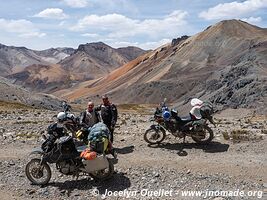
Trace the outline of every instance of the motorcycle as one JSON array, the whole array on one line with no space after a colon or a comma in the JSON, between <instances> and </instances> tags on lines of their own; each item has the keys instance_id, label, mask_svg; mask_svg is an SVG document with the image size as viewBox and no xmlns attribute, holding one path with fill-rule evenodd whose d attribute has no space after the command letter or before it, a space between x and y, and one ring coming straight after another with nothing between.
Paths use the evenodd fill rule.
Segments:
<instances>
[{"instance_id":1,"label":"motorcycle","mask_svg":"<svg viewBox=\"0 0 267 200\"><path fill-rule=\"evenodd\" d=\"M203 144L207 144L211 142L214 137L213 131L208 125L208 121L212 123L215 127L215 124L212 117L212 113L208 111L201 112L203 118L199 120L193 120L191 116L185 117L179 117L177 111L173 110L169 110L168 106L165 104L166 98L162 104L161 102L161 109L157 108L151 121L156 122L151 125L149 129L146 130L144 136L144 140L151 145L159 144L165 140L166 136L166 131L170 132L174 136L179 138L183 138L183 144L185 141L185 137L188 136L192 138L196 143Z\"/></svg>"},{"instance_id":2,"label":"motorcycle","mask_svg":"<svg viewBox=\"0 0 267 200\"><path fill-rule=\"evenodd\" d=\"M114 170L114 160L107 157L104 152L97 152L97 158L90 160L86 160L80 157L81 152L86 149L86 145L79 146L80 144L76 142L75 138L66 134L63 127L58 126L58 124L54 123L48 127L48 137L44 136L47 139L42 143L41 147L33 149L30 155L35 155L27 164L25 168L26 177L34 184L39 185L43 185L47 184L50 180L51 176L51 169L49 165L55 163L56 165L56 169L61 173L65 175L71 175L78 178L80 174L85 174L90 176L95 179L100 180L104 180L109 178L113 176Z\"/></svg>"},{"instance_id":3,"label":"motorcycle","mask_svg":"<svg viewBox=\"0 0 267 200\"><path fill-rule=\"evenodd\" d=\"M76 117L75 115L71 113L71 107L67 102L63 101L62 105L63 111L59 112L55 117L57 118L57 122L61 125L63 126L64 130L67 134L65 135L67 135L71 134L73 138L78 139L78 141L76 140L77 144L78 143L88 144L88 138L89 132L88 128L84 127L84 125L80 123L80 117ZM113 147L112 149L112 144L109 144L109 147L105 153L107 154L111 154L116 160L117 157L117 153Z\"/></svg>"}]
</instances>

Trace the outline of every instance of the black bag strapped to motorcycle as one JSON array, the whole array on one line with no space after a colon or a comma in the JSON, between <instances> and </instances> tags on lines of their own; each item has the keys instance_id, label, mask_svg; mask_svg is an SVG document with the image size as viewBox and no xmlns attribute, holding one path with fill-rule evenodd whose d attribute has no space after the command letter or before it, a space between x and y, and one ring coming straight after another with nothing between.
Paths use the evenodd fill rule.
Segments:
<instances>
[{"instance_id":1,"label":"black bag strapped to motorcycle","mask_svg":"<svg viewBox=\"0 0 267 200\"><path fill-rule=\"evenodd\" d=\"M90 141L89 146L90 144L90 150L93 151L98 152L96 153L101 153L101 155L104 151L104 142L102 141Z\"/></svg>"},{"instance_id":2,"label":"black bag strapped to motorcycle","mask_svg":"<svg viewBox=\"0 0 267 200\"><path fill-rule=\"evenodd\" d=\"M204 127L206 123L204 119L200 119L200 120L193 121L192 124L193 130L196 132L202 131L203 129L203 125Z\"/></svg>"},{"instance_id":3,"label":"black bag strapped to motorcycle","mask_svg":"<svg viewBox=\"0 0 267 200\"><path fill-rule=\"evenodd\" d=\"M60 138L58 143L61 154L69 155L75 153L77 153L77 151L72 137L70 136L65 136Z\"/></svg>"},{"instance_id":4,"label":"black bag strapped to motorcycle","mask_svg":"<svg viewBox=\"0 0 267 200\"><path fill-rule=\"evenodd\" d=\"M47 131L48 135L52 135L56 138L58 139L59 138L65 135L64 130L65 129L57 124L59 123L54 123L50 125L49 126L47 129Z\"/></svg>"},{"instance_id":5,"label":"black bag strapped to motorcycle","mask_svg":"<svg viewBox=\"0 0 267 200\"><path fill-rule=\"evenodd\" d=\"M59 140L53 144L53 147L51 151L47 152L45 156L44 157L46 162L53 163L54 163L65 160L74 158L78 156L79 156L79 154L75 147L75 145L72 137L70 136L65 136L60 138L59 139Z\"/></svg>"},{"instance_id":6,"label":"black bag strapped to motorcycle","mask_svg":"<svg viewBox=\"0 0 267 200\"><path fill-rule=\"evenodd\" d=\"M212 117L211 116L214 112L214 110L213 105L209 102L205 102L201 105L200 110L201 115L204 119L208 119Z\"/></svg>"}]
</instances>

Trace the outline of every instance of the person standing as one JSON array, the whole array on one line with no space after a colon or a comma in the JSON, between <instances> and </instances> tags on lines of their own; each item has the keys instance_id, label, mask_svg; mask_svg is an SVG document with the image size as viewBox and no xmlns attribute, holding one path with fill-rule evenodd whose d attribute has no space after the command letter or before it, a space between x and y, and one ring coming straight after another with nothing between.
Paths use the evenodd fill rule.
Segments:
<instances>
[{"instance_id":1,"label":"person standing","mask_svg":"<svg viewBox=\"0 0 267 200\"><path fill-rule=\"evenodd\" d=\"M106 124L110 131L111 135L111 141L113 144L113 138L114 140L113 134L117 120L118 114L116 106L110 102L107 95L103 95L102 98L103 104L99 105L96 109L96 110L101 112L101 117L103 121L104 124Z\"/></svg>"},{"instance_id":2,"label":"person standing","mask_svg":"<svg viewBox=\"0 0 267 200\"><path fill-rule=\"evenodd\" d=\"M89 101L87 106L88 106L86 110L85 111L81 113L80 122L80 123L83 127L87 128L91 127L97 123L100 122L100 118L99 114L94 107L94 103L91 101Z\"/></svg>"}]
</instances>

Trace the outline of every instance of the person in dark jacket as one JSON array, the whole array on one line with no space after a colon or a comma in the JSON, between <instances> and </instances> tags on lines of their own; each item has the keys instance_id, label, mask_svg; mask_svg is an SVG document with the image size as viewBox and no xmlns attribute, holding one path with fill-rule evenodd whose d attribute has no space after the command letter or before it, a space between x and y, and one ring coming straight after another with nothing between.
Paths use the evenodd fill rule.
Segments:
<instances>
[{"instance_id":1,"label":"person in dark jacket","mask_svg":"<svg viewBox=\"0 0 267 200\"><path fill-rule=\"evenodd\" d=\"M94 107L94 103L90 101L89 103L88 101L88 106L86 110L85 111L81 113L80 122L80 123L83 127L87 128L91 127L97 123L100 122L100 118L99 114Z\"/></svg>"},{"instance_id":2,"label":"person in dark jacket","mask_svg":"<svg viewBox=\"0 0 267 200\"><path fill-rule=\"evenodd\" d=\"M113 144L113 134L117 120L118 114L116 106L110 102L107 95L103 95L102 98L103 104L102 104L97 107L96 106L96 110L101 111L101 117L104 124L106 124L109 129L111 133L111 141Z\"/></svg>"}]
</instances>

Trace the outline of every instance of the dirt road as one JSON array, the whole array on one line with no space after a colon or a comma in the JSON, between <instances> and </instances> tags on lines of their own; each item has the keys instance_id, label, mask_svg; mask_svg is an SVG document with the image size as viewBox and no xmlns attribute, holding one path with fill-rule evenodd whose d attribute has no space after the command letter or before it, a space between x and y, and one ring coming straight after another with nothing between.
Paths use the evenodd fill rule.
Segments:
<instances>
[{"instance_id":1,"label":"dirt road","mask_svg":"<svg viewBox=\"0 0 267 200\"><path fill-rule=\"evenodd\" d=\"M266 126L265 121L261 120L257 124L261 129L256 128L254 121L250 121L247 128L254 134L259 133L261 139L245 141L235 143L231 140L225 140L222 133L226 131L231 132L234 126L237 130L243 122L221 119L218 127L213 129L216 136L213 142L208 145L197 145L189 137L184 145L172 135L168 135L167 139L160 145L154 146L148 146L143 139L144 130L149 127L148 116L126 113L121 117L115 132L115 141L114 145L117 149L119 162L115 165L116 173L113 178L104 182L97 182L82 175L77 181L70 176L63 176L52 166L52 179L46 187L32 186L25 176L24 169L25 165L29 159L28 154L33 147L38 145L38 137L17 137L10 133L18 134L29 128L35 129L40 133L39 129L49 123L49 118L53 113L44 113L47 120L44 124L36 123L14 123L2 117L2 126L6 131L1 134L0 165L0 193L1 199L99 199L204 199L261 199L266 198L267 172L267 140L265 134L260 134L262 129ZM20 121L29 122L38 121L36 117L22 113ZM202 195L194 194L184 194L185 191L200 191ZM228 196L219 197L222 191L228 191ZM230 191L239 192L236 196L229 196ZM100 196L94 197L95 191L99 192ZM240 195L243 190L246 196L242 197ZM4 128L3 124L11 123ZM122 191L120 196L118 191Z\"/></svg>"}]
</instances>

